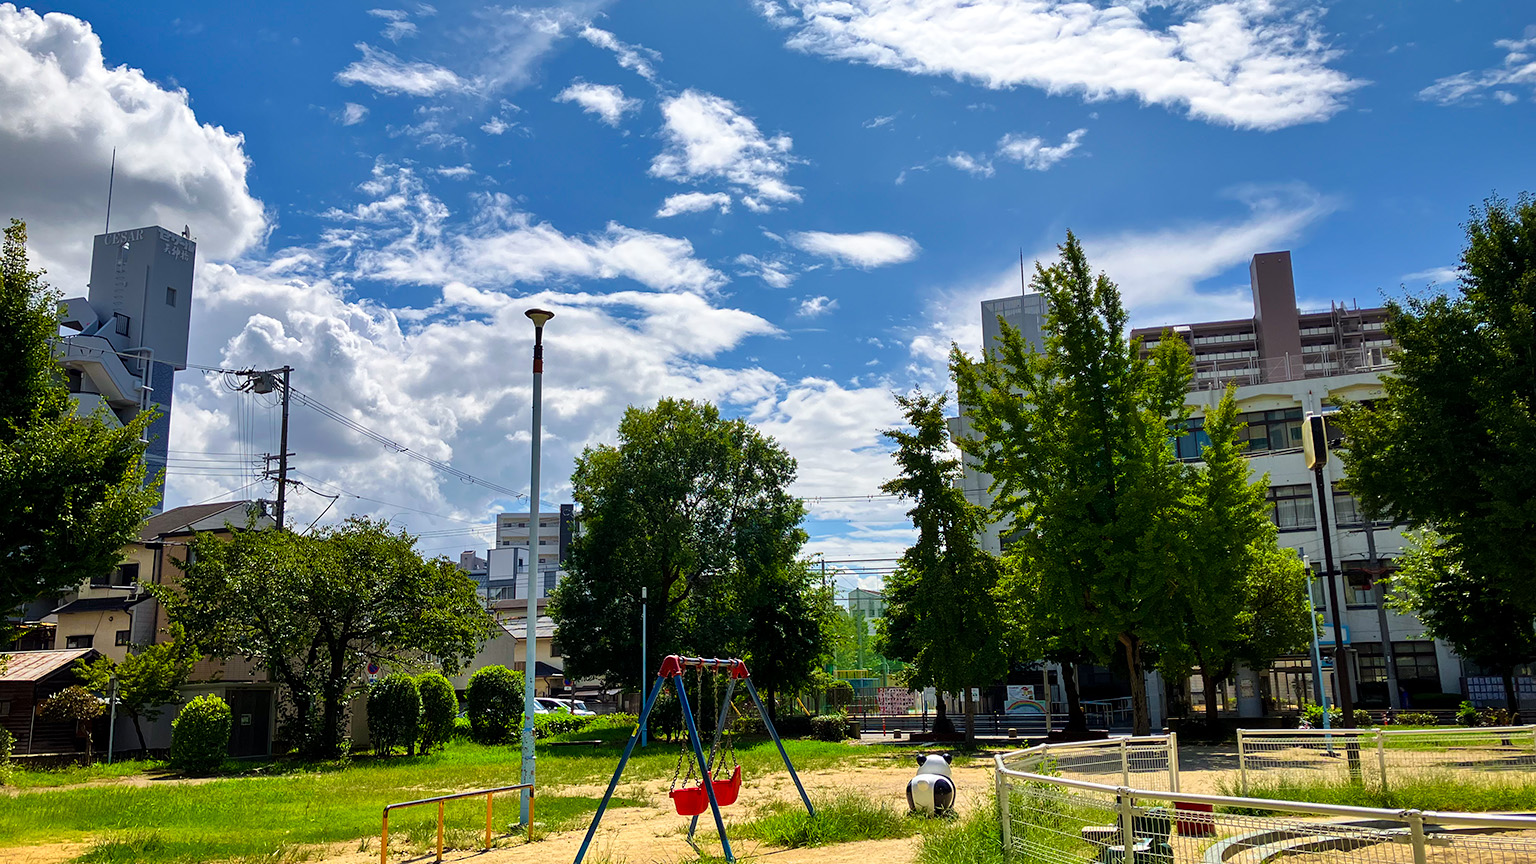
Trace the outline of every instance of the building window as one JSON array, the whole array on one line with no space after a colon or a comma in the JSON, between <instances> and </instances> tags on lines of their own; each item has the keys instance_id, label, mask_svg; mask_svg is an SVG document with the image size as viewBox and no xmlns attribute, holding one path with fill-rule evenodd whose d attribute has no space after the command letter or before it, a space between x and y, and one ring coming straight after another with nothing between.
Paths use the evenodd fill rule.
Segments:
<instances>
[{"instance_id":1,"label":"building window","mask_svg":"<svg viewBox=\"0 0 1536 864\"><path fill-rule=\"evenodd\" d=\"M558 640L552 640L551 645L551 657L563 657L563 647Z\"/></svg>"},{"instance_id":2,"label":"building window","mask_svg":"<svg viewBox=\"0 0 1536 864\"><path fill-rule=\"evenodd\" d=\"M1300 448L1302 443L1302 408L1292 408L1239 414L1238 420L1248 425L1239 432L1239 438L1247 442L1246 453Z\"/></svg>"},{"instance_id":3,"label":"building window","mask_svg":"<svg viewBox=\"0 0 1536 864\"><path fill-rule=\"evenodd\" d=\"M1353 647L1357 653L1360 678L1361 683L1387 682L1387 670L1381 642L1375 643L1354 643Z\"/></svg>"},{"instance_id":4,"label":"building window","mask_svg":"<svg viewBox=\"0 0 1536 864\"><path fill-rule=\"evenodd\" d=\"M175 288L167 286L166 291L166 306L176 307L176 299L177 292Z\"/></svg>"},{"instance_id":5,"label":"building window","mask_svg":"<svg viewBox=\"0 0 1536 864\"><path fill-rule=\"evenodd\" d=\"M1346 606L1351 608L1358 607L1374 608L1376 604L1376 597L1373 580L1369 574L1362 572L1346 572L1345 577L1346 594L1345 599Z\"/></svg>"},{"instance_id":6,"label":"building window","mask_svg":"<svg viewBox=\"0 0 1536 864\"><path fill-rule=\"evenodd\" d=\"M130 318L120 313L114 313L113 318L115 331L118 335L129 336L130 324Z\"/></svg>"},{"instance_id":7,"label":"building window","mask_svg":"<svg viewBox=\"0 0 1536 864\"><path fill-rule=\"evenodd\" d=\"M1411 688L1418 692L1438 692L1440 679L1434 642L1430 640L1415 640L1411 641L1393 641L1392 646L1398 681L1406 688L1409 682L1422 682L1421 687ZM1433 685L1427 688L1423 685Z\"/></svg>"},{"instance_id":8,"label":"building window","mask_svg":"<svg viewBox=\"0 0 1536 864\"><path fill-rule=\"evenodd\" d=\"M1203 418L1196 417L1185 421L1182 430L1177 431L1174 441L1175 455L1177 459L1185 461L1200 460L1203 448L1210 445L1210 438L1203 428Z\"/></svg>"},{"instance_id":9,"label":"building window","mask_svg":"<svg viewBox=\"0 0 1536 864\"><path fill-rule=\"evenodd\" d=\"M1270 487L1267 498L1271 508L1271 518L1280 531L1315 529L1317 525L1314 505L1312 500L1310 486L1303 484Z\"/></svg>"},{"instance_id":10,"label":"building window","mask_svg":"<svg viewBox=\"0 0 1536 864\"><path fill-rule=\"evenodd\" d=\"M552 570L547 570L543 575L543 592L546 597L551 596L557 585L558 581L558 571Z\"/></svg>"},{"instance_id":11,"label":"building window","mask_svg":"<svg viewBox=\"0 0 1536 864\"><path fill-rule=\"evenodd\" d=\"M137 583L139 575L139 564L135 562L121 564L114 573L112 584L116 586L131 586Z\"/></svg>"},{"instance_id":12,"label":"building window","mask_svg":"<svg viewBox=\"0 0 1536 864\"><path fill-rule=\"evenodd\" d=\"M66 649L83 649L92 648L94 639L93 635L75 635L66 637Z\"/></svg>"},{"instance_id":13,"label":"building window","mask_svg":"<svg viewBox=\"0 0 1536 864\"><path fill-rule=\"evenodd\" d=\"M118 630L115 635L115 646L126 646L130 645L130 630Z\"/></svg>"}]
</instances>

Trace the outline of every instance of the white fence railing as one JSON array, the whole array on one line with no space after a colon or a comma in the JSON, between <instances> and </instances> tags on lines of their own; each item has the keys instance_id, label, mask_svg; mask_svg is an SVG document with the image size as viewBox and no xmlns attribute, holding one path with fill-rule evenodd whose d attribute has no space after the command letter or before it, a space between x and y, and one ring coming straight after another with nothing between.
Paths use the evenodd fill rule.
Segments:
<instances>
[{"instance_id":1,"label":"white fence railing","mask_svg":"<svg viewBox=\"0 0 1536 864\"><path fill-rule=\"evenodd\" d=\"M1057 864L1262 864L1305 856L1318 864L1522 864L1536 861L1536 817L1365 808L1178 792L1177 740L1170 736L1041 746L995 756L997 806L1003 844L1016 860ZM1167 770L1136 773L1131 753L1138 748L1150 752L1161 749ZM1147 780L1166 776L1169 789L1135 788L1128 779ZM1118 772L1107 765L1106 754L1128 754ZM1112 785L1078 778L1084 772L1121 781Z\"/></svg>"},{"instance_id":2,"label":"white fence railing","mask_svg":"<svg viewBox=\"0 0 1536 864\"><path fill-rule=\"evenodd\" d=\"M1238 730L1240 791L1249 795L1251 785L1363 783L1385 789L1395 784L1453 779L1462 782L1503 782L1536 769L1536 726L1391 730L1382 729L1290 730Z\"/></svg>"}]
</instances>

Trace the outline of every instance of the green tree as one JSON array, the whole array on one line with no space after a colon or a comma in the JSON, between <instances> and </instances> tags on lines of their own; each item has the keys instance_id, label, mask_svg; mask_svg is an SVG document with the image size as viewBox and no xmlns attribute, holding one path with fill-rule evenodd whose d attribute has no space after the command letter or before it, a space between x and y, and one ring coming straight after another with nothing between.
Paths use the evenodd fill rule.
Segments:
<instances>
[{"instance_id":1,"label":"green tree","mask_svg":"<svg viewBox=\"0 0 1536 864\"><path fill-rule=\"evenodd\" d=\"M76 723L76 736L84 739L86 743L87 764L94 762L92 721L105 712L105 707L94 693L81 685L72 685L45 699L38 706L38 715L49 722Z\"/></svg>"},{"instance_id":2,"label":"green tree","mask_svg":"<svg viewBox=\"0 0 1536 864\"><path fill-rule=\"evenodd\" d=\"M132 649L122 662L118 662L102 654L90 663L77 661L76 672L87 686L105 696L111 696L115 679L118 709L131 719L142 751L148 750L141 724L143 720L156 721L168 706L181 701L180 688L190 676L195 660L181 627L172 624L172 640Z\"/></svg>"},{"instance_id":3,"label":"green tree","mask_svg":"<svg viewBox=\"0 0 1536 864\"><path fill-rule=\"evenodd\" d=\"M459 709L456 693L450 681L439 672L427 672L417 677L416 681L420 695L422 708L419 736L422 754L428 753L435 748L440 748L450 739Z\"/></svg>"},{"instance_id":4,"label":"green tree","mask_svg":"<svg viewBox=\"0 0 1536 864\"><path fill-rule=\"evenodd\" d=\"M1187 470L1173 459L1167 424L1187 418L1184 399L1191 373L1189 351L1180 339L1163 339L1147 358L1126 334L1128 322L1117 287L1103 273L1094 276L1077 238L1069 232L1058 262L1050 267L1037 263L1031 287L1044 295L1048 305L1044 351L1036 351L1005 323L1000 347L975 362L955 347L950 365L976 435L958 442L993 479L995 515L1008 521L1023 551L1018 560L1038 569L1038 595L1027 600L1057 623L1058 631L1081 634L1085 644L1099 651L1107 641L1119 647L1129 675L1137 735L1150 732L1144 652L1164 638L1177 619L1170 589L1181 565L1180 512Z\"/></svg>"},{"instance_id":5,"label":"green tree","mask_svg":"<svg viewBox=\"0 0 1536 864\"><path fill-rule=\"evenodd\" d=\"M835 608L831 590L823 588L819 578L804 561L795 561L785 568L749 580L739 608L744 619L735 628L738 635L725 652L745 659L755 684L768 694L771 717L777 718L777 695L798 692L810 682L814 673L829 659L831 652L826 623Z\"/></svg>"},{"instance_id":6,"label":"green tree","mask_svg":"<svg viewBox=\"0 0 1536 864\"><path fill-rule=\"evenodd\" d=\"M1516 705L1512 667L1534 659L1532 625L1536 612L1536 480L1536 199L1524 194L1514 204L1494 197L1472 211L1455 290L1388 304L1387 334L1394 340L1393 369L1383 376L1384 397L1372 405L1344 404L1337 418L1346 436L1340 453L1346 469L1346 487L1359 499L1363 512L1389 514L1412 528L1432 530L1419 536L1419 553L1408 557L1403 573L1389 583L1433 635L1446 639L1463 655L1502 673L1512 711Z\"/></svg>"},{"instance_id":7,"label":"green tree","mask_svg":"<svg viewBox=\"0 0 1536 864\"><path fill-rule=\"evenodd\" d=\"M132 540L157 497L154 487L144 485L143 439L152 417L148 411L123 426L108 423L103 415L76 417L65 375L52 346L58 334L57 294L42 279L43 272L29 268L25 223L12 219L0 248L0 367L7 369L7 384L0 393L0 563L0 613L79 584L85 575L107 573L121 561L121 546Z\"/></svg>"},{"instance_id":8,"label":"green tree","mask_svg":"<svg viewBox=\"0 0 1536 864\"><path fill-rule=\"evenodd\" d=\"M934 686L937 692L963 692L967 742L974 741L976 707L972 689L990 684L1008 670L1001 646L1000 614L993 593L1001 571L1001 563L977 545L985 525L985 509L968 502L958 484L962 466L952 454L943 412L945 396L920 393L897 397L910 429L889 429L883 434L895 442L899 476L883 484L881 489L913 504L908 512L918 532L917 541L903 553L893 574L886 581L886 612L881 629L881 652L909 664L908 683L916 687ZM942 698L935 729L945 723Z\"/></svg>"},{"instance_id":9,"label":"green tree","mask_svg":"<svg viewBox=\"0 0 1536 864\"><path fill-rule=\"evenodd\" d=\"M486 744L501 744L516 740L523 719L525 685L523 675L499 664L478 669L470 678L466 692L466 705L474 740Z\"/></svg>"},{"instance_id":10,"label":"green tree","mask_svg":"<svg viewBox=\"0 0 1536 864\"><path fill-rule=\"evenodd\" d=\"M367 702L369 734L376 754L386 756L396 747L404 747L409 755L414 755L422 717L422 697L415 680L403 673L392 673L369 688Z\"/></svg>"},{"instance_id":11,"label":"green tree","mask_svg":"<svg viewBox=\"0 0 1536 864\"><path fill-rule=\"evenodd\" d=\"M326 758L345 754L345 706L368 663L405 667L424 653L435 657L450 674L474 654L489 636L491 624L477 597L475 582L444 557L425 561L414 547L415 539L404 532L391 533L387 522L355 517L306 537L279 530L237 530L228 541L208 532L195 536L180 586L149 586L174 621L196 636L200 650L217 657L241 656L260 662L287 692L286 734L307 757Z\"/></svg>"},{"instance_id":12,"label":"green tree","mask_svg":"<svg viewBox=\"0 0 1536 864\"><path fill-rule=\"evenodd\" d=\"M1202 466L1192 474L1184 515L1188 520L1186 562L1170 587L1181 627L1160 645L1160 666L1172 681L1187 678L1191 666L1198 668L1203 684L1208 728L1214 729L1218 711L1217 684L1231 676L1239 662L1255 670L1267 668L1276 656L1300 649L1307 643L1309 615L1303 563L1289 550L1281 550L1266 506L1267 474L1249 483L1249 465L1243 457L1234 386L1229 385L1221 400L1204 417L1203 428L1210 441L1202 450Z\"/></svg>"},{"instance_id":13,"label":"green tree","mask_svg":"<svg viewBox=\"0 0 1536 864\"><path fill-rule=\"evenodd\" d=\"M661 657L673 653L746 653L767 673L784 676L774 686L791 683L797 673L787 668L776 669L751 631L759 625L783 629L796 604L809 603L791 588L804 584L797 558L804 541L802 503L787 491L796 474L796 463L777 443L740 419L725 420L711 404L665 398L654 409L628 408L619 426L617 446L602 445L583 450L572 477L573 497L582 508L583 532L572 544L567 576L558 589L550 609L566 651L566 673L573 677L600 677L613 683L637 680L640 649L640 591L648 588L649 669L656 670ZM770 602L773 591L782 589L779 607ZM796 650L805 658L822 652Z\"/></svg>"}]
</instances>

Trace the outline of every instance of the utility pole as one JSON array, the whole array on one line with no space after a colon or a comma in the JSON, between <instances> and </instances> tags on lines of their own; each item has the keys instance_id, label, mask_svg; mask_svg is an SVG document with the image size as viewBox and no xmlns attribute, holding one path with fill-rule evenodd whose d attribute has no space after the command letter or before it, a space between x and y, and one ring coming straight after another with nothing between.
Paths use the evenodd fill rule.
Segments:
<instances>
[{"instance_id":1,"label":"utility pole","mask_svg":"<svg viewBox=\"0 0 1536 864\"><path fill-rule=\"evenodd\" d=\"M280 451L276 458L269 454L264 457L267 466L266 473L270 478L270 462L274 457L278 462L278 480L276 494L275 519L279 530L285 527L286 490L288 485L289 458L292 454L288 451L288 432L291 397L290 378L293 368L286 365L278 369L268 370L244 370L236 373L245 379L239 389L259 394L267 394L276 389L281 389L281 412Z\"/></svg>"},{"instance_id":2,"label":"utility pole","mask_svg":"<svg viewBox=\"0 0 1536 864\"><path fill-rule=\"evenodd\" d=\"M1333 651L1335 679L1339 687L1339 700L1342 711L1342 729L1354 728L1354 704L1348 655L1345 649L1341 607L1331 547L1332 525L1329 518L1328 501L1328 483L1323 471L1329 456L1325 418L1319 414L1307 414L1303 431L1303 452L1307 466L1313 470L1318 498L1318 512L1324 557L1324 577L1327 581L1334 633L1334 647ZM1346 755L1351 779L1358 780L1361 774L1359 739L1351 737L1346 741Z\"/></svg>"}]
</instances>

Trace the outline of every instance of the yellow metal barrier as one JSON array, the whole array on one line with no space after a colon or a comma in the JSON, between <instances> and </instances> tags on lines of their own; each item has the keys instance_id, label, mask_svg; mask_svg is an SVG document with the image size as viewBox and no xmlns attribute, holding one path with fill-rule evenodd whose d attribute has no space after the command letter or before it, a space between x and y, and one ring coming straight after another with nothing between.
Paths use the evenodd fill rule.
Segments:
<instances>
[{"instance_id":1,"label":"yellow metal barrier","mask_svg":"<svg viewBox=\"0 0 1536 864\"><path fill-rule=\"evenodd\" d=\"M485 849L490 849L493 836L493 796L498 793L527 789L529 796L529 818L527 826L528 840L532 842L533 830L534 797L533 784L519 784L472 791L386 805L383 809L380 862L387 864L388 858L389 815L391 810L433 803L438 803L436 861L442 861L444 844L444 801L481 796L486 797Z\"/></svg>"}]
</instances>

